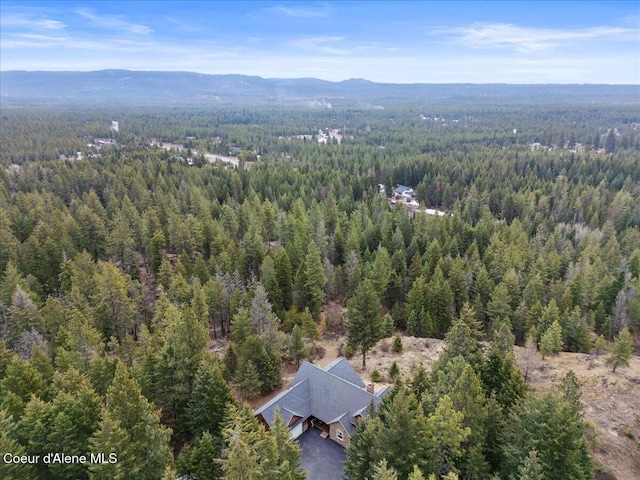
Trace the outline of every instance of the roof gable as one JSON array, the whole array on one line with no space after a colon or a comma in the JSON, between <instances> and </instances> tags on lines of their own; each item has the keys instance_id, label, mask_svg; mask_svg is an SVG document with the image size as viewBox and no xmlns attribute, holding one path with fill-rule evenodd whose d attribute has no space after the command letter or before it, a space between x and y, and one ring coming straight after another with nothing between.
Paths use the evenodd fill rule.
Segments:
<instances>
[{"instance_id":1,"label":"roof gable","mask_svg":"<svg viewBox=\"0 0 640 480\"><path fill-rule=\"evenodd\" d=\"M276 408L279 408L286 424L290 423L292 417L296 416L304 418L310 415L310 391L308 378L296 383L292 383L290 387L254 411L254 416L261 415L270 427L273 424Z\"/></svg>"},{"instance_id":2,"label":"roof gable","mask_svg":"<svg viewBox=\"0 0 640 480\"><path fill-rule=\"evenodd\" d=\"M324 369L324 370L337 376L361 388L365 388L366 386L347 359L343 357L341 357L328 364Z\"/></svg>"}]
</instances>

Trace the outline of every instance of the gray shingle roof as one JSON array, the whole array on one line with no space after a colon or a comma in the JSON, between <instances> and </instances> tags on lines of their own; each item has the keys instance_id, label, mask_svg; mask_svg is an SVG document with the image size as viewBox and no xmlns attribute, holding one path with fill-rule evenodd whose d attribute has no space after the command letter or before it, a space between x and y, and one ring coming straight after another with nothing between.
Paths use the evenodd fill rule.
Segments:
<instances>
[{"instance_id":1,"label":"gray shingle roof","mask_svg":"<svg viewBox=\"0 0 640 480\"><path fill-rule=\"evenodd\" d=\"M363 415L370 404L378 405L382 399L382 395L375 395L368 392L364 384L348 361L342 357L327 365L324 369L307 362L303 362L289 388L256 410L253 415L262 415L268 426L272 425L276 407L279 407L287 424L294 415L305 418L311 415L328 424L339 421L348 432L352 433L355 423L354 415Z\"/></svg>"},{"instance_id":2,"label":"gray shingle roof","mask_svg":"<svg viewBox=\"0 0 640 480\"><path fill-rule=\"evenodd\" d=\"M347 359L343 357L339 357L339 358L333 361L326 366L325 366L324 370L333 374L349 382L362 388L366 388L364 383L355 371Z\"/></svg>"},{"instance_id":3,"label":"gray shingle roof","mask_svg":"<svg viewBox=\"0 0 640 480\"><path fill-rule=\"evenodd\" d=\"M398 195L402 195L405 192L409 191L413 192L413 188L402 185L397 185L397 186L394 191L394 193Z\"/></svg>"},{"instance_id":4,"label":"gray shingle roof","mask_svg":"<svg viewBox=\"0 0 640 480\"><path fill-rule=\"evenodd\" d=\"M279 407L286 424L289 424L293 415L305 418L310 415L310 383L307 378L294 384L293 381L288 389L282 392L271 400L254 411L254 415L261 414L270 427L273 423L276 408Z\"/></svg>"}]
</instances>

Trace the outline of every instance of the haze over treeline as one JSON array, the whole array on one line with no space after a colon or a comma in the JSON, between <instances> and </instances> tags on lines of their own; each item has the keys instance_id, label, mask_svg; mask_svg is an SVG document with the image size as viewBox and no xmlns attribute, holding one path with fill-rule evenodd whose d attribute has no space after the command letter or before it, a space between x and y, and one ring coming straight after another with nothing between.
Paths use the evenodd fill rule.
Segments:
<instances>
[{"instance_id":1,"label":"haze over treeline","mask_svg":"<svg viewBox=\"0 0 640 480\"><path fill-rule=\"evenodd\" d=\"M242 75L210 75L186 72L135 71L123 70L103 70L94 72L10 71L0 72L0 97L3 102L32 99L67 102L72 101L116 101L159 104L181 102L205 104L229 104L235 102L257 102L261 104L274 104L295 105L311 101L326 100L312 105L318 108L327 108L331 102L339 104L380 100L397 101L419 100L436 102L453 101L484 103L499 102L518 103L591 102L621 101L636 102L640 99L640 85L540 84L530 85L496 84L407 84L377 83L362 79L352 79L339 82L333 82L311 78L281 79Z\"/></svg>"}]
</instances>

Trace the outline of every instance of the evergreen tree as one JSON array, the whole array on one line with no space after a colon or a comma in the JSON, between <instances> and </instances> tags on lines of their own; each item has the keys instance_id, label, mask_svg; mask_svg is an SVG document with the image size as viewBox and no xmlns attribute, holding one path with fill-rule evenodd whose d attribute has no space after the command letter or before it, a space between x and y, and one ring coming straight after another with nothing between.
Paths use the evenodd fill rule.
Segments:
<instances>
[{"instance_id":1,"label":"evergreen tree","mask_svg":"<svg viewBox=\"0 0 640 480\"><path fill-rule=\"evenodd\" d=\"M59 446L64 445L66 455L85 455L89 438L97 428L100 416L101 401L86 377L82 376L73 368L63 374L57 374L54 384L55 397L51 403L49 414L46 421L48 430L47 441L49 451L55 451ZM49 464L49 473L53 476L59 478L86 478L87 472L87 466L83 464Z\"/></svg>"},{"instance_id":2,"label":"evergreen tree","mask_svg":"<svg viewBox=\"0 0 640 480\"><path fill-rule=\"evenodd\" d=\"M396 361L394 361L390 367L389 370L389 377L394 381L396 381L400 375L400 370Z\"/></svg>"},{"instance_id":3,"label":"evergreen tree","mask_svg":"<svg viewBox=\"0 0 640 480\"><path fill-rule=\"evenodd\" d=\"M378 432L381 427L381 420L370 412L370 415L360 420L349 445L346 450L347 458L343 464L344 470L344 478L348 480L359 480L371 478L375 465L379 460L375 448L376 439L378 436Z\"/></svg>"},{"instance_id":4,"label":"evergreen tree","mask_svg":"<svg viewBox=\"0 0 640 480\"><path fill-rule=\"evenodd\" d=\"M235 399L223 376L221 363L217 356L207 353L202 360L195 375L193 387L186 412L188 419L189 431L196 437L207 432L216 439L220 437L223 422L229 404L235 404Z\"/></svg>"},{"instance_id":5,"label":"evergreen tree","mask_svg":"<svg viewBox=\"0 0 640 480\"><path fill-rule=\"evenodd\" d=\"M396 471L392 468L388 467L387 461L383 459L374 467L374 470L372 480L398 480L398 475Z\"/></svg>"},{"instance_id":6,"label":"evergreen tree","mask_svg":"<svg viewBox=\"0 0 640 480\"><path fill-rule=\"evenodd\" d=\"M97 430L89 441L91 452L115 452L118 456L117 462L90 465L90 479L128 479L132 478L149 479L156 479L162 476L166 466L171 465L172 457L169 442L171 431L160 424L160 413L142 394L139 386L135 380L131 378L124 364L118 361L113 381L107 392L105 405L102 411L102 417Z\"/></svg>"},{"instance_id":7,"label":"evergreen tree","mask_svg":"<svg viewBox=\"0 0 640 480\"><path fill-rule=\"evenodd\" d=\"M425 478L421 471L416 464L414 467L412 471L407 478L407 480L425 480Z\"/></svg>"},{"instance_id":8,"label":"evergreen tree","mask_svg":"<svg viewBox=\"0 0 640 480\"><path fill-rule=\"evenodd\" d=\"M444 278L441 269L437 266L427 286L428 295L427 300L427 308L435 324L435 334L442 338L450 326L453 316L454 309L453 298L453 294L448 282Z\"/></svg>"},{"instance_id":9,"label":"evergreen tree","mask_svg":"<svg viewBox=\"0 0 640 480\"><path fill-rule=\"evenodd\" d=\"M389 313L388 313L384 315L383 320L383 336L385 337L389 337L393 334L394 328L394 321L393 316Z\"/></svg>"},{"instance_id":10,"label":"evergreen tree","mask_svg":"<svg viewBox=\"0 0 640 480\"><path fill-rule=\"evenodd\" d=\"M417 399L422 400L424 394L427 393L431 385L431 382L428 374L421 361L417 368L414 369L410 378L408 382L408 386L414 394Z\"/></svg>"},{"instance_id":11,"label":"evergreen tree","mask_svg":"<svg viewBox=\"0 0 640 480\"><path fill-rule=\"evenodd\" d=\"M620 333L618 337L615 339L611 354L604 362L608 365L613 365L613 373L619 365L629 366L631 355L633 351L633 340L628 329L625 327Z\"/></svg>"},{"instance_id":12,"label":"evergreen tree","mask_svg":"<svg viewBox=\"0 0 640 480\"><path fill-rule=\"evenodd\" d=\"M585 439L580 409L580 403L571 397L558 392L553 392L541 395L535 394L529 396L522 402L513 407L505 424L503 440L503 449L504 457L503 474L505 478L517 474L519 468L526 463L527 458L532 450L537 450L537 458L543 478L558 478L589 479L593 477L592 465Z\"/></svg>"},{"instance_id":13,"label":"evergreen tree","mask_svg":"<svg viewBox=\"0 0 640 480\"><path fill-rule=\"evenodd\" d=\"M295 325L292 331L291 336L289 342L289 357L295 361L298 368L300 360L306 356L306 349L303 342L301 328L297 325Z\"/></svg>"},{"instance_id":14,"label":"evergreen tree","mask_svg":"<svg viewBox=\"0 0 640 480\"><path fill-rule=\"evenodd\" d=\"M614 153L616 148L616 138L615 131L612 127L609 131L605 141L605 153L610 154Z\"/></svg>"},{"instance_id":15,"label":"evergreen tree","mask_svg":"<svg viewBox=\"0 0 640 480\"><path fill-rule=\"evenodd\" d=\"M303 280L301 294L304 307L308 307L314 318L318 318L325 298L324 288L327 280L325 275L322 261L318 247L313 241L309 246L304 263Z\"/></svg>"},{"instance_id":16,"label":"evergreen tree","mask_svg":"<svg viewBox=\"0 0 640 480\"><path fill-rule=\"evenodd\" d=\"M291 438L290 432L278 408L274 415L274 421L269 433L275 442L277 455L275 460L278 465L278 476L274 480L280 479L285 480L304 480L306 477L306 471L300 466L301 449L298 443Z\"/></svg>"},{"instance_id":17,"label":"evergreen tree","mask_svg":"<svg viewBox=\"0 0 640 480\"><path fill-rule=\"evenodd\" d=\"M363 363L363 370L366 366L366 353L376 344L383 334L383 319L380 310L380 300L370 280L366 279L357 287L353 297L348 302L349 311L347 343L354 348L360 348L362 353Z\"/></svg>"},{"instance_id":18,"label":"evergreen tree","mask_svg":"<svg viewBox=\"0 0 640 480\"><path fill-rule=\"evenodd\" d=\"M315 353L316 347L315 341L319 339L320 333L317 325L308 309L305 309L301 314L301 327L304 337L310 339L312 343L312 349Z\"/></svg>"},{"instance_id":19,"label":"evergreen tree","mask_svg":"<svg viewBox=\"0 0 640 480\"><path fill-rule=\"evenodd\" d=\"M222 444L221 439L213 436L206 430L190 444L187 444L181 451L177 460L177 471L181 475L200 480L218 480L221 476L221 471L219 457L221 452Z\"/></svg>"},{"instance_id":20,"label":"evergreen tree","mask_svg":"<svg viewBox=\"0 0 640 480\"><path fill-rule=\"evenodd\" d=\"M262 426L258 423L249 407L246 405L242 407L232 407L229 412L229 419L223 431L225 446L222 453L221 466L223 474L221 478L231 480L275 480L278 472L278 467L276 459L277 453L277 447L273 437L269 436Z\"/></svg>"},{"instance_id":21,"label":"evergreen tree","mask_svg":"<svg viewBox=\"0 0 640 480\"><path fill-rule=\"evenodd\" d=\"M518 472L517 480L544 480L542 469L538 459L537 451L535 449L530 451L525 460L521 466Z\"/></svg>"},{"instance_id":22,"label":"evergreen tree","mask_svg":"<svg viewBox=\"0 0 640 480\"><path fill-rule=\"evenodd\" d=\"M403 349L403 344L402 339L400 335L396 335L394 338L392 345L392 352L395 353L401 353Z\"/></svg>"},{"instance_id":23,"label":"evergreen tree","mask_svg":"<svg viewBox=\"0 0 640 480\"><path fill-rule=\"evenodd\" d=\"M606 349L606 342L603 336L599 335L593 343L593 349L596 356L596 358L602 353L604 353Z\"/></svg>"},{"instance_id":24,"label":"evergreen tree","mask_svg":"<svg viewBox=\"0 0 640 480\"><path fill-rule=\"evenodd\" d=\"M260 374L254 363L250 360L244 360L239 364L237 375L238 386L241 393L247 400L256 399L263 390L263 383L260 377Z\"/></svg>"},{"instance_id":25,"label":"evergreen tree","mask_svg":"<svg viewBox=\"0 0 640 480\"><path fill-rule=\"evenodd\" d=\"M407 327L409 335L420 337L425 337L434 333L434 327L430 321L431 317L426 302L428 290L425 277L421 275L415 279L407 296L406 314L408 315Z\"/></svg>"},{"instance_id":26,"label":"evergreen tree","mask_svg":"<svg viewBox=\"0 0 640 480\"><path fill-rule=\"evenodd\" d=\"M496 286L493 292L491 299L487 306L487 314L490 321L492 321L506 318L511 319L513 314L512 309L510 304L512 299L505 283L501 283Z\"/></svg>"},{"instance_id":27,"label":"evergreen tree","mask_svg":"<svg viewBox=\"0 0 640 480\"><path fill-rule=\"evenodd\" d=\"M259 394L265 394L270 392L277 387L281 380L280 371L281 364L279 355L274 351L274 345L265 343L250 335L240 348L239 357L239 365L237 378L242 383L241 378L250 379L254 377L250 363L255 367L260 384ZM254 384L253 380L249 383Z\"/></svg>"},{"instance_id":28,"label":"evergreen tree","mask_svg":"<svg viewBox=\"0 0 640 480\"><path fill-rule=\"evenodd\" d=\"M549 303L545 309L537 327L537 341L539 342L542 336L553 323L557 321L560 326L560 312L555 300L556 299L552 299Z\"/></svg>"},{"instance_id":29,"label":"evergreen tree","mask_svg":"<svg viewBox=\"0 0 640 480\"><path fill-rule=\"evenodd\" d=\"M563 343L566 347L566 351L573 352L588 352L591 345L591 341L589 337L589 329L586 323L583 315L579 307L576 306L564 321L562 327L562 339Z\"/></svg>"},{"instance_id":30,"label":"evergreen tree","mask_svg":"<svg viewBox=\"0 0 640 480\"><path fill-rule=\"evenodd\" d=\"M489 471L489 466L483 455L485 448L485 442L487 427L489 420L489 408L481 382L471 366L467 365L449 394L454 408L463 414L463 426L470 428L470 435L464 445L465 453L462 457L459 466L462 476L466 478L485 478Z\"/></svg>"},{"instance_id":31,"label":"evergreen tree","mask_svg":"<svg viewBox=\"0 0 640 480\"><path fill-rule=\"evenodd\" d=\"M93 301L95 305L95 316L97 325L106 341L113 335L119 340L123 339L126 333L133 329L135 308L132 300L129 295L129 285L126 277L112 263L102 263L95 282L98 286L96 295Z\"/></svg>"},{"instance_id":32,"label":"evergreen tree","mask_svg":"<svg viewBox=\"0 0 640 480\"><path fill-rule=\"evenodd\" d=\"M229 345L225 354L223 362L226 368L226 372L227 372L230 378L234 378L238 364L238 360L236 350L233 345Z\"/></svg>"},{"instance_id":33,"label":"evergreen tree","mask_svg":"<svg viewBox=\"0 0 640 480\"><path fill-rule=\"evenodd\" d=\"M379 415L381 422L380 426L375 435L374 446L375 458L378 462L382 459L388 459L388 466L396 470L400 478L405 478L412 470L414 465L425 466L427 455L425 445L428 441L427 426L426 421L418 402L413 393L401 386L392 399L386 400L380 408Z\"/></svg>"},{"instance_id":34,"label":"evergreen tree","mask_svg":"<svg viewBox=\"0 0 640 480\"><path fill-rule=\"evenodd\" d=\"M480 342L481 335L480 328L475 318L475 313L472 307L466 304L462 308L460 318L453 322L451 327L445 336L445 342L443 351L433 369L436 370L452 359L458 356L462 356L464 360L474 367L474 369L479 369L482 364L483 360L482 350Z\"/></svg>"},{"instance_id":35,"label":"evergreen tree","mask_svg":"<svg viewBox=\"0 0 640 480\"><path fill-rule=\"evenodd\" d=\"M528 389L521 374L516 368L513 352L505 353L497 348L490 347L485 363L482 368L480 373L480 377L484 386L487 398L493 395L500 406L506 411L523 397Z\"/></svg>"},{"instance_id":36,"label":"evergreen tree","mask_svg":"<svg viewBox=\"0 0 640 480\"><path fill-rule=\"evenodd\" d=\"M275 273L279 290L282 296L282 310L288 310L292 304L292 267L287 252L284 248L280 248L275 255L274 264Z\"/></svg>"},{"instance_id":37,"label":"evergreen tree","mask_svg":"<svg viewBox=\"0 0 640 480\"><path fill-rule=\"evenodd\" d=\"M16 425L12 418L6 414L4 410L0 408L0 450L3 454L8 453L14 456L22 456L27 454L25 447L18 442L15 438ZM27 464L1 461L0 464L0 477L7 480L35 480L39 477L33 465Z\"/></svg>"},{"instance_id":38,"label":"evergreen tree","mask_svg":"<svg viewBox=\"0 0 640 480\"><path fill-rule=\"evenodd\" d=\"M169 317L164 335L158 363L156 367L156 373L158 380L158 390L157 394L165 411L175 419L177 433L182 434L187 430L187 419L184 414L191 396L196 373L205 354L209 339L208 328L200 321L196 317L191 307L185 307L180 314L172 305L168 311Z\"/></svg>"},{"instance_id":39,"label":"evergreen tree","mask_svg":"<svg viewBox=\"0 0 640 480\"><path fill-rule=\"evenodd\" d=\"M232 317L230 328L232 338L237 345L241 346L250 335L252 330L250 312L245 308L240 308L236 314Z\"/></svg>"},{"instance_id":40,"label":"evergreen tree","mask_svg":"<svg viewBox=\"0 0 640 480\"><path fill-rule=\"evenodd\" d=\"M392 270L391 259L390 255L385 247L380 246L376 251L374 260L371 266L371 270L369 272L369 277L380 297L384 297Z\"/></svg>"},{"instance_id":41,"label":"evergreen tree","mask_svg":"<svg viewBox=\"0 0 640 480\"><path fill-rule=\"evenodd\" d=\"M444 475L456 469L459 459L463 452L463 444L471 434L471 430L463 425L464 415L454 409L453 404L449 396L445 396L440 399L434 413L427 418L427 435L426 446L428 454L427 456L429 467L428 471L434 472L438 475Z\"/></svg>"},{"instance_id":42,"label":"evergreen tree","mask_svg":"<svg viewBox=\"0 0 640 480\"><path fill-rule=\"evenodd\" d=\"M539 348L543 358L546 356L557 353L562 349L562 330L558 321L554 321L544 333L541 338Z\"/></svg>"}]
</instances>

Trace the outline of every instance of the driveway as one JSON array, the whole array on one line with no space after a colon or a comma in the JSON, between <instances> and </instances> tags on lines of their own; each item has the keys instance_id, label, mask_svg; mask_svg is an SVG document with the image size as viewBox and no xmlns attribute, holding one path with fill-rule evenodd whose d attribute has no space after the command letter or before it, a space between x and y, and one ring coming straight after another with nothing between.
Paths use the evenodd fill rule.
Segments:
<instances>
[{"instance_id":1,"label":"driveway","mask_svg":"<svg viewBox=\"0 0 640 480\"><path fill-rule=\"evenodd\" d=\"M310 428L298 438L299 443L302 449L301 462L302 467L308 472L307 480L338 480L342 479L343 473L343 468L342 464L346 457L346 450L335 442L328 438L324 439L320 437L321 431L314 428Z\"/></svg>"}]
</instances>

